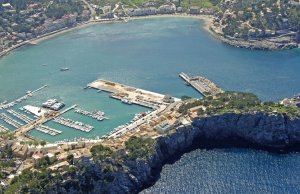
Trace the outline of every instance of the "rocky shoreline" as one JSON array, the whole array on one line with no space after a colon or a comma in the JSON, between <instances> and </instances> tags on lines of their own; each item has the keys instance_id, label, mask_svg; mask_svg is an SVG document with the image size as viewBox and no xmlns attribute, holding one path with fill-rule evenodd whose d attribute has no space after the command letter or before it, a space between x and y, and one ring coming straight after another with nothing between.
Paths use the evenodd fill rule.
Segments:
<instances>
[{"instance_id":1,"label":"rocky shoreline","mask_svg":"<svg viewBox=\"0 0 300 194\"><path fill-rule=\"evenodd\" d=\"M192 125L179 128L172 133L157 139L153 153L145 159L129 160L119 163L115 160L111 159L103 163L94 162L89 165L82 165L81 170L73 174L71 179L57 184L52 189L47 191L47 193L129 193L137 193L146 188L154 184L158 179L163 165L172 161L176 160L183 154L192 149L196 149L202 146L209 142L215 142L214 145L223 146L227 141L236 146L249 147L281 152L287 150L299 151L300 139L300 118L291 119L285 115L279 114L271 114L258 112L256 113L247 113L243 114L227 113L221 115L206 117L200 117L195 119ZM114 167L115 170L104 174L103 169L108 164Z\"/></svg>"},{"instance_id":2,"label":"rocky shoreline","mask_svg":"<svg viewBox=\"0 0 300 194\"><path fill-rule=\"evenodd\" d=\"M277 51L284 50L288 50L292 49L299 48L299 44L294 41L292 37L286 36L278 36L267 38L255 39L243 40L245 39L236 38L225 36L217 32L217 31L213 25L212 23L209 27L209 31L215 38L220 40L222 42L235 47L239 48L243 48L253 50Z\"/></svg>"}]
</instances>

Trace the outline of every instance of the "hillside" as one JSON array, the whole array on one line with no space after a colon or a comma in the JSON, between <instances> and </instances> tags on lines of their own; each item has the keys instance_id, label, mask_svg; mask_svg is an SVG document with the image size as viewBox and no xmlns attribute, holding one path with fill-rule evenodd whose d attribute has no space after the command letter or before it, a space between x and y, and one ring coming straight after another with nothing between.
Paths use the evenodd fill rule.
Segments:
<instances>
[{"instance_id":1,"label":"hillside","mask_svg":"<svg viewBox=\"0 0 300 194\"><path fill-rule=\"evenodd\" d=\"M274 50L296 48L300 40L300 2L296 0L269 0L263 1L247 0L243 1L227 0L221 0L217 6L216 18L212 27L212 30L229 40L227 42L236 46L249 48ZM259 43L258 40L267 40L268 42ZM247 44L242 41L247 41Z\"/></svg>"}]
</instances>

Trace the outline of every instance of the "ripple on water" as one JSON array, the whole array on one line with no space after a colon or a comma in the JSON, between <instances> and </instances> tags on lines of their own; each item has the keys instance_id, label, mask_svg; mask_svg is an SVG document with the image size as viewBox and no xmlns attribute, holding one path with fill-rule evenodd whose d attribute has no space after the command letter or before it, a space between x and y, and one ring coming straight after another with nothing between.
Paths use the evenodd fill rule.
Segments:
<instances>
[{"instance_id":1,"label":"ripple on water","mask_svg":"<svg viewBox=\"0 0 300 194\"><path fill-rule=\"evenodd\" d=\"M141 194L156 193L207 193L295 193L300 193L300 154L292 154L280 155L268 153L268 152L244 149L226 149L204 150L199 149L183 155L181 159L171 165L164 165L160 178L155 185L141 192Z\"/></svg>"}]
</instances>

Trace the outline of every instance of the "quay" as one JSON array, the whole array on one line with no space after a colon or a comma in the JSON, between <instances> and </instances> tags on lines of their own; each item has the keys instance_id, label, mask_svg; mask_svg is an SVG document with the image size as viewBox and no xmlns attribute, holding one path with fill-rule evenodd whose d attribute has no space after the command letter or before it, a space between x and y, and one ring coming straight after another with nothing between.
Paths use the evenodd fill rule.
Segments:
<instances>
[{"instance_id":1,"label":"quay","mask_svg":"<svg viewBox=\"0 0 300 194\"><path fill-rule=\"evenodd\" d=\"M220 93L223 93L224 91L211 81L210 80L206 78L201 76L197 76L191 77L186 74L182 72L182 73L179 74L179 78L180 76L187 84L192 86L193 88L199 92L204 96L208 96L210 95L214 96Z\"/></svg>"},{"instance_id":2,"label":"quay","mask_svg":"<svg viewBox=\"0 0 300 194\"><path fill-rule=\"evenodd\" d=\"M17 121L16 121L8 116L4 113L1 113L0 118L1 119L8 124L16 128L18 128L22 126L24 125L22 124Z\"/></svg>"},{"instance_id":3,"label":"quay","mask_svg":"<svg viewBox=\"0 0 300 194\"><path fill-rule=\"evenodd\" d=\"M6 111L11 114L17 118L21 120L27 124L33 121L34 120L25 115L17 112L11 109Z\"/></svg>"},{"instance_id":4,"label":"quay","mask_svg":"<svg viewBox=\"0 0 300 194\"><path fill-rule=\"evenodd\" d=\"M40 125L41 126L34 128L39 131L50 135L55 136L62 133L63 132L49 127L48 126Z\"/></svg>"},{"instance_id":5,"label":"quay","mask_svg":"<svg viewBox=\"0 0 300 194\"><path fill-rule=\"evenodd\" d=\"M5 132L10 130L2 125L0 125L0 132Z\"/></svg>"},{"instance_id":6,"label":"quay","mask_svg":"<svg viewBox=\"0 0 300 194\"><path fill-rule=\"evenodd\" d=\"M82 122L77 121L73 121L73 120L60 117L56 117L52 120L55 122L68 127L71 128L79 130L85 132L90 132L94 127L90 125L82 123Z\"/></svg>"},{"instance_id":7,"label":"quay","mask_svg":"<svg viewBox=\"0 0 300 194\"><path fill-rule=\"evenodd\" d=\"M141 89L110 81L99 79L87 85L88 88L93 88L99 90L105 91L111 93L110 97L120 100L124 103L127 104L135 104L149 108L156 109L163 105L167 105L174 102L175 101L180 101L180 99L171 97L171 96L159 94L159 93L152 92Z\"/></svg>"},{"instance_id":8,"label":"quay","mask_svg":"<svg viewBox=\"0 0 300 194\"><path fill-rule=\"evenodd\" d=\"M109 118L104 116L105 114L104 112L100 111L95 111L91 112L87 111L77 108L75 108L75 113L76 113L90 117L95 119L99 121L103 121L105 119L109 119Z\"/></svg>"}]
</instances>

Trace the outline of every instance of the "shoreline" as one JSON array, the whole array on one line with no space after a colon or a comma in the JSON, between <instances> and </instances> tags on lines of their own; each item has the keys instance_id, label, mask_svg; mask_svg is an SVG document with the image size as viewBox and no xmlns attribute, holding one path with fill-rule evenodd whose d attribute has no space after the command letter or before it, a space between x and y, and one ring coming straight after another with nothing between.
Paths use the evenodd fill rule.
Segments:
<instances>
[{"instance_id":1,"label":"shoreline","mask_svg":"<svg viewBox=\"0 0 300 194\"><path fill-rule=\"evenodd\" d=\"M42 42L55 37L71 31L76 30L82 29L93 25L100 24L104 24L124 22L128 22L136 20L148 19L159 18L187 18L198 19L203 21L203 29L207 32L214 38L221 42L237 48L243 48L253 50L277 51L280 50L289 50L297 48L300 48L300 44L292 42L286 42L286 40L280 40L281 37L275 37L257 40L245 40L229 37L225 37L217 32L213 25L213 15L193 15L185 13L176 13L174 14L164 14L154 15L140 16L136 16L125 18L113 19L109 19L91 20L84 22L72 27L66 27L40 36L20 43L13 46L1 52L0 53L0 59L5 56L9 55L13 51L24 46L29 45L35 45Z\"/></svg>"},{"instance_id":2,"label":"shoreline","mask_svg":"<svg viewBox=\"0 0 300 194\"><path fill-rule=\"evenodd\" d=\"M0 52L0 59L3 57L8 55L15 50L24 46L29 45L35 45L42 42L55 37L71 31L76 30L82 29L93 25L100 24L116 23L130 21L145 19L158 18L190 18L199 19L205 22L203 28L211 34L212 34L211 30L209 28L211 21L212 17L208 15L199 15L177 14L165 14L163 15L158 15L138 16L126 18L121 18L118 20L113 19L111 20L92 20L81 23L73 27L67 27L51 32L44 34L40 36L20 43Z\"/></svg>"}]
</instances>

